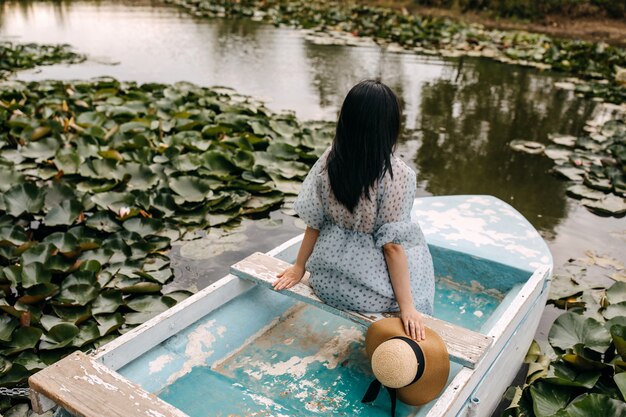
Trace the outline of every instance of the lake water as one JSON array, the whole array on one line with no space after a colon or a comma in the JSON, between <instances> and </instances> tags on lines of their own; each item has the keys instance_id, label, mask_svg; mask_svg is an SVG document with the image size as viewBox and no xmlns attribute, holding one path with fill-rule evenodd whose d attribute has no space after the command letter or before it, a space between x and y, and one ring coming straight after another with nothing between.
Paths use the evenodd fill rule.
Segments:
<instances>
[{"instance_id":1,"label":"lake water","mask_svg":"<svg viewBox=\"0 0 626 417\"><path fill-rule=\"evenodd\" d=\"M247 20L199 19L176 7L148 1L46 2L8 2L0 3L0 39L24 42L67 43L90 57L85 63L74 65L55 65L19 72L15 78L26 80L55 79L80 79L108 75L124 80L168 82L183 80L205 86L224 85L266 101L271 110L293 110L302 119L334 119L348 89L361 79L379 76L399 94L404 110L404 135L397 152L418 172L419 195L491 194L511 204L531 221L548 241L557 266L589 249L623 259L626 220L595 216L564 193L567 184L548 173L552 163L545 157L515 153L507 144L517 138L548 143L548 133L579 134L596 103L577 98L570 92L555 90L552 83L561 75L479 59L446 59L406 53L392 53L377 46L358 47L317 45L306 40L302 32ZM254 251L266 251L300 232L292 218L275 210L266 221L244 220L238 232L225 239L205 239L176 244L172 251L177 286L202 288L226 273L229 265Z\"/></svg>"}]
</instances>

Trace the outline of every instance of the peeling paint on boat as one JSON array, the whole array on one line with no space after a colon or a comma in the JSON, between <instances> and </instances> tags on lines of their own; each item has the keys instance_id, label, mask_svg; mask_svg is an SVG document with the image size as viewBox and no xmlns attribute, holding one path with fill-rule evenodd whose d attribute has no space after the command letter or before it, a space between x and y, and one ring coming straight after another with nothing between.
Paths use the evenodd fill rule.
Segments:
<instances>
[{"instance_id":1,"label":"peeling paint on boat","mask_svg":"<svg viewBox=\"0 0 626 417\"><path fill-rule=\"evenodd\" d=\"M170 375L167 381L170 384L182 376L187 374L196 366L206 365L207 359L215 352L211 348L216 339L215 335L213 334L212 329L217 320L211 320L206 323L196 328L193 332L189 334L187 343L184 352L186 360L183 364L180 370Z\"/></svg>"},{"instance_id":2,"label":"peeling paint on boat","mask_svg":"<svg viewBox=\"0 0 626 417\"><path fill-rule=\"evenodd\" d=\"M157 358L149 363L149 374L153 374L162 370L166 364L170 363L174 358L172 354L165 354L167 355L162 355Z\"/></svg>"}]
</instances>

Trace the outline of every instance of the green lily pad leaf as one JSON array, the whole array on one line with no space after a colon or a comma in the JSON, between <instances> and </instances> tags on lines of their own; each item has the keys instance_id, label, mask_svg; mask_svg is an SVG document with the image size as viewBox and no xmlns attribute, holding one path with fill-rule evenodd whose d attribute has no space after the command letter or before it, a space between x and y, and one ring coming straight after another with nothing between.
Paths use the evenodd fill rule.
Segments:
<instances>
[{"instance_id":1,"label":"green lily pad leaf","mask_svg":"<svg viewBox=\"0 0 626 417\"><path fill-rule=\"evenodd\" d=\"M626 325L615 324L610 326L610 333L613 339L613 342L619 355L626 361ZM610 322L606 325L611 324ZM620 317L625 317L624 315Z\"/></svg>"},{"instance_id":2,"label":"green lily pad leaf","mask_svg":"<svg viewBox=\"0 0 626 417\"><path fill-rule=\"evenodd\" d=\"M128 278L114 282L115 288L119 289L125 294L144 294L157 293L161 291L161 285L155 282L147 282L136 279Z\"/></svg>"},{"instance_id":3,"label":"green lily pad leaf","mask_svg":"<svg viewBox=\"0 0 626 417\"><path fill-rule=\"evenodd\" d=\"M104 114L96 112L82 112L76 119L76 124L82 127L97 126L102 126L106 122L108 118Z\"/></svg>"},{"instance_id":4,"label":"green lily pad leaf","mask_svg":"<svg viewBox=\"0 0 626 417\"><path fill-rule=\"evenodd\" d=\"M52 254L52 252L56 250L52 244L48 243L37 243L26 250L21 256L23 265L27 265L31 263L38 262L46 265Z\"/></svg>"},{"instance_id":5,"label":"green lily pad leaf","mask_svg":"<svg viewBox=\"0 0 626 417\"><path fill-rule=\"evenodd\" d=\"M113 233L121 229L121 227L116 220L114 215L107 211L98 211L87 219L85 223L86 226L93 229L109 233Z\"/></svg>"},{"instance_id":6,"label":"green lily pad leaf","mask_svg":"<svg viewBox=\"0 0 626 417\"><path fill-rule=\"evenodd\" d=\"M558 145L564 146L567 147L574 147L576 144L577 139L575 136L567 135L548 135L548 138L553 142Z\"/></svg>"},{"instance_id":7,"label":"green lily pad leaf","mask_svg":"<svg viewBox=\"0 0 626 417\"><path fill-rule=\"evenodd\" d=\"M28 237L24 230L21 226L13 225L15 226L6 226L0 227L0 246L9 245L18 246L28 242Z\"/></svg>"},{"instance_id":8,"label":"green lily pad leaf","mask_svg":"<svg viewBox=\"0 0 626 417\"><path fill-rule=\"evenodd\" d=\"M21 278L22 287L27 288L33 287L38 284L50 283L52 277L50 271L46 269L42 263L38 262L32 262L23 266L21 274L22 274L22 280Z\"/></svg>"},{"instance_id":9,"label":"green lily pad leaf","mask_svg":"<svg viewBox=\"0 0 626 417\"><path fill-rule=\"evenodd\" d=\"M54 207L49 211L44 220L44 223L48 226L72 225L82 211L82 204L81 204L74 200L67 200L62 202L59 206Z\"/></svg>"},{"instance_id":10,"label":"green lily pad leaf","mask_svg":"<svg viewBox=\"0 0 626 417\"><path fill-rule=\"evenodd\" d=\"M544 155L551 159L558 165L560 165L568 162L569 158L572 154L572 151L568 149L560 147L548 146L544 151Z\"/></svg>"},{"instance_id":11,"label":"green lily pad leaf","mask_svg":"<svg viewBox=\"0 0 626 417\"><path fill-rule=\"evenodd\" d=\"M100 336L104 336L119 328L120 326L124 324L124 319L121 313L115 313L111 314L100 314L94 316L98 324L98 328Z\"/></svg>"},{"instance_id":12,"label":"green lily pad leaf","mask_svg":"<svg viewBox=\"0 0 626 417\"><path fill-rule=\"evenodd\" d=\"M241 170L249 170L253 168L255 162L254 157L252 153L246 150L238 149L232 157L232 161L235 166Z\"/></svg>"},{"instance_id":13,"label":"green lily pad leaf","mask_svg":"<svg viewBox=\"0 0 626 417\"><path fill-rule=\"evenodd\" d=\"M230 174L238 171L237 167L222 153L217 151L207 151L202 154L202 165L210 171L212 175L221 176Z\"/></svg>"},{"instance_id":14,"label":"green lily pad leaf","mask_svg":"<svg viewBox=\"0 0 626 417\"><path fill-rule=\"evenodd\" d=\"M152 171L150 167L138 163L130 162L120 166L119 173L123 176L129 176L127 185L129 189L143 190L147 190L155 186L159 181L159 177Z\"/></svg>"},{"instance_id":15,"label":"green lily pad leaf","mask_svg":"<svg viewBox=\"0 0 626 417\"><path fill-rule=\"evenodd\" d=\"M92 320L90 320L85 323L79 326L79 331L75 338L74 338L72 342L72 346L81 347L91 342L100 338L100 334L97 323Z\"/></svg>"},{"instance_id":16,"label":"green lily pad leaf","mask_svg":"<svg viewBox=\"0 0 626 417\"><path fill-rule=\"evenodd\" d=\"M626 199L612 194L608 194L604 199L592 201L587 200L583 200L583 204L589 209L594 212L605 214L618 216L626 213Z\"/></svg>"},{"instance_id":17,"label":"green lily pad leaf","mask_svg":"<svg viewBox=\"0 0 626 417\"><path fill-rule=\"evenodd\" d=\"M66 321L76 324L78 324L86 320L91 317L91 310L89 306L64 306L60 305L52 304L52 308L55 314L60 317Z\"/></svg>"},{"instance_id":18,"label":"green lily pad leaf","mask_svg":"<svg viewBox=\"0 0 626 417\"><path fill-rule=\"evenodd\" d=\"M32 373L23 366L17 363L13 363L11 369L6 373L0 377L0 386L13 386L25 382ZM28 412L29 408L27 404L19 404L4 414L5 417L10 417L9 413L15 410L15 417L20 417L23 412Z\"/></svg>"},{"instance_id":19,"label":"green lily pad leaf","mask_svg":"<svg viewBox=\"0 0 626 417\"><path fill-rule=\"evenodd\" d=\"M585 393L573 400L565 409L568 417L587 417L591 416L596 417L609 417L626 416L626 403L612 398L606 395L594 393Z\"/></svg>"},{"instance_id":20,"label":"green lily pad leaf","mask_svg":"<svg viewBox=\"0 0 626 417\"><path fill-rule=\"evenodd\" d=\"M184 290L176 290L178 291L173 291L166 294L164 295L174 300L178 303L184 300L193 294L192 292Z\"/></svg>"},{"instance_id":21,"label":"green lily pad leaf","mask_svg":"<svg viewBox=\"0 0 626 417\"><path fill-rule=\"evenodd\" d=\"M87 271L77 271L65 278L61 286L61 291L54 299L55 303L65 306L83 306L95 299L98 295L100 287L93 274Z\"/></svg>"},{"instance_id":22,"label":"green lily pad leaf","mask_svg":"<svg viewBox=\"0 0 626 417\"><path fill-rule=\"evenodd\" d=\"M77 151L73 149L69 148L62 148L57 151L53 160L55 165L59 171L63 171L64 174L75 174L77 173L81 163L81 159Z\"/></svg>"},{"instance_id":23,"label":"green lily pad leaf","mask_svg":"<svg viewBox=\"0 0 626 417\"><path fill-rule=\"evenodd\" d=\"M619 317L623 317L626 316L626 302L621 302L619 303L611 304L602 312L602 316L607 320Z\"/></svg>"},{"instance_id":24,"label":"green lily pad leaf","mask_svg":"<svg viewBox=\"0 0 626 417\"><path fill-rule=\"evenodd\" d=\"M154 255L146 259L142 269L147 272L160 270L164 268L169 265L170 265L170 261L168 257L158 255Z\"/></svg>"},{"instance_id":25,"label":"green lily pad leaf","mask_svg":"<svg viewBox=\"0 0 626 417\"><path fill-rule=\"evenodd\" d=\"M617 374L614 376L614 380L617 386L620 391L623 400L626 401L626 372L622 372L622 373Z\"/></svg>"},{"instance_id":26,"label":"green lily pad leaf","mask_svg":"<svg viewBox=\"0 0 626 417\"><path fill-rule=\"evenodd\" d=\"M55 326L59 324L66 323L66 321L56 316L52 315L42 315L40 319L40 323L44 329L48 332Z\"/></svg>"},{"instance_id":27,"label":"green lily pad leaf","mask_svg":"<svg viewBox=\"0 0 626 417\"><path fill-rule=\"evenodd\" d=\"M514 140L509 143L510 148L516 151L521 152L532 154L538 154L543 153L545 149L545 145L538 142L523 140Z\"/></svg>"},{"instance_id":28,"label":"green lily pad leaf","mask_svg":"<svg viewBox=\"0 0 626 417\"><path fill-rule=\"evenodd\" d=\"M287 160L293 160L295 161L299 159L299 156L296 147L293 146L286 143L282 143L272 142L269 146L266 151L276 157L280 159Z\"/></svg>"},{"instance_id":29,"label":"green lily pad leaf","mask_svg":"<svg viewBox=\"0 0 626 417\"><path fill-rule=\"evenodd\" d=\"M147 312L132 312L124 314L124 320L126 325L137 325L142 324L146 322L161 313L157 311L149 311Z\"/></svg>"},{"instance_id":30,"label":"green lily pad leaf","mask_svg":"<svg viewBox=\"0 0 626 417\"><path fill-rule=\"evenodd\" d=\"M7 167L0 165L0 178L4 178L4 181L0 182L0 192L4 193L16 184L20 184L25 182L25 177L23 173L18 172L14 169L11 169ZM0 202L2 202L1 198Z\"/></svg>"},{"instance_id":31,"label":"green lily pad leaf","mask_svg":"<svg viewBox=\"0 0 626 417\"><path fill-rule=\"evenodd\" d=\"M60 232L56 232L47 236L42 242L51 244L59 250L59 252L66 254L76 251L78 248L78 239L74 235L67 233Z\"/></svg>"},{"instance_id":32,"label":"green lily pad leaf","mask_svg":"<svg viewBox=\"0 0 626 417\"><path fill-rule=\"evenodd\" d=\"M9 316L2 315L0 318L0 341L4 342L8 342L11 340L11 336L14 330L19 326L19 321Z\"/></svg>"},{"instance_id":33,"label":"green lily pad leaf","mask_svg":"<svg viewBox=\"0 0 626 417\"><path fill-rule=\"evenodd\" d=\"M29 349L31 349L35 347L43 333L40 329L33 327L21 327L14 331L10 343L6 344L7 348L0 350L0 354L7 356Z\"/></svg>"},{"instance_id":34,"label":"green lily pad leaf","mask_svg":"<svg viewBox=\"0 0 626 417\"><path fill-rule=\"evenodd\" d=\"M15 286L21 283L22 277L22 267L18 265L10 265L2 269L2 273L6 279L10 282Z\"/></svg>"},{"instance_id":35,"label":"green lily pad leaf","mask_svg":"<svg viewBox=\"0 0 626 417\"><path fill-rule=\"evenodd\" d=\"M554 362L549 366L547 375L543 380L551 384L573 387L581 387L589 389L593 388L601 375L601 371L597 370L589 371L578 371L572 368L568 364L561 362Z\"/></svg>"},{"instance_id":36,"label":"green lily pad leaf","mask_svg":"<svg viewBox=\"0 0 626 417\"><path fill-rule=\"evenodd\" d=\"M530 386L530 392L533 402L533 409L537 417L548 417L552 416L565 407L569 402L571 394L571 388L548 384L540 381Z\"/></svg>"},{"instance_id":37,"label":"green lily pad leaf","mask_svg":"<svg viewBox=\"0 0 626 417\"><path fill-rule=\"evenodd\" d=\"M567 188L567 194L573 196L577 198L582 198L592 200L599 200L603 199L606 195L604 192L592 189L586 186L581 184L577 184Z\"/></svg>"},{"instance_id":38,"label":"green lily pad leaf","mask_svg":"<svg viewBox=\"0 0 626 417\"><path fill-rule=\"evenodd\" d=\"M175 300L166 296L152 295L141 295L133 298L125 304L126 306L132 310L138 312L150 312L154 311L161 312L166 310L176 304Z\"/></svg>"},{"instance_id":39,"label":"green lily pad leaf","mask_svg":"<svg viewBox=\"0 0 626 417\"><path fill-rule=\"evenodd\" d=\"M39 350L49 350L61 348L69 345L77 335L79 331L78 327L70 323L59 323L51 328L44 336L39 346Z\"/></svg>"},{"instance_id":40,"label":"green lily pad leaf","mask_svg":"<svg viewBox=\"0 0 626 417\"><path fill-rule=\"evenodd\" d=\"M59 140L53 137L46 137L46 138L36 141L29 143L20 150L21 155L30 158L40 161L49 159L53 157L59 148L60 144Z\"/></svg>"},{"instance_id":41,"label":"green lily pad leaf","mask_svg":"<svg viewBox=\"0 0 626 417\"><path fill-rule=\"evenodd\" d=\"M122 225L126 230L137 233L143 237L156 234L163 228L163 221L156 219L139 217L135 217L127 220Z\"/></svg>"},{"instance_id":42,"label":"green lily pad leaf","mask_svg":"<svg viewBox=\"0 0 626 417\"><path fill-rule=\"evenodd\" d=\"M96 260L91 259L86 261L81 264L79 270L82 271L87 271L92 273L96 275L101 271L102 267L101 263L100 262Z\"/></svg>"},{"instance_id":43,"label":"green lily pad leaf","mask_svg":"<svg viewBox=\"0 0 626 417\"><path fill-rule=\"evenodd\" d=\"M15 217L19 217L22 213L38 213L43 208L45 197L43 190L32 183L26 183L11 187L3 196L4 201L6 208L6 212Z\"/></svg>"},{"instance_id":44,"label":"green lily pad leaf","mask_svg":"<svg viewBox=\"0 0 626 417\"><path fill-rule=\"evenodd\" d=\"M549 341L552 346L565 350L571 348L577 344L581 343L586 347L597 352L602 353L607 349L610 343L610 336L607 329L600 323L592 318L586 318L580 315L573 313L567 313L558 317L554 323L549 333Z\"/></svg>"},{"instance_id":45,"label":"green lily pad leaf","mask_svg":"<svg viewBox=\"0 0 626 417\"><path fill-rule=\"evenodd\" d=\"M554 172L567 179L573 181L583 181L583 176L585 172L583 169L571 166L565 165L560 165L562 166L557 166L553 168Z\"/></svg>"},{"instance_id":46,"label":"green lily pad leaf","mask_svg":"<svg viewBox=\"0 0 626 417\"><path fill-rule=\"evenodd\" d=\"M74 267L75 261L74 259L68 257L61 254L57 254L49 258L48 262L46 262L45 266L50 272L55 273L65 273Z\"/></svg>"},{"instance_id":47,"label":"green lily pad leaf","mask_svg":"<svg viewBox=\"0 0 626 417\"><path fill-rule=\"evenodd\" d=\"M281 193L267 193L267 194L255 196L251 197L244 205L244 213L260 213L268 210L272 207L282 202L284 197Z\"/></svg>"},{"instance_id":48,"label":"green lily pad leaf","mask_svg":"<svg viewBox=\"0 0 626 417\"><path fill-rule=\"evenodd\" d=\"M119 306L123 304L122 295L121 291L115 290L108 290L101 292L92 304L92 311L94 315L99 314L109 313L113 313L117 310Z\"/></svg>"},{"instance_id":49,"label":"green lily pad leaf","mask_svg":"<svg viewBox=\"0 0 626 417\"><path fill-rule=\"evenodd\" d=\"M32 286L24 291L24 295L18 298L18 301L25 305L37 303L45 299L54 295L58 292L58 286L54 284L50 283L40 283Z\"/></svg>"},{"instance_id":50,"label":"green lily pad leaf","mask_svg":"<svg viewBox=\"0 0 626 417\"><path fill-rule=\"evenodd\" d=\"M584 371L601 370L607 368L607 365L602 362L600 356L596 352L592 352L584 348L585 347L581 344L574 346L574 347L571 353L566 353L562 355L562 360L578 370Z\"/></svg>"},{"instance_id":51,"label":"green lily pad leaf","mask_svg":"<svg viewBox=\"0 0 626 417\"><path fill-rule=\"evenodd\" d=\"M210 197L214 194L211 190L213 183L205 179L187 176L181 176L183 177L171 178L169 180L169 186L175 193L182 197L185 202L201 202Z\"/></svg>"},{"instance_id":52,"label":"green lily pad leaf","mask_svg":"<svg viewBox=\"0 0 626 417\"><path fill-rule=\"evenodd\" d=\"M29 351L25 351L21 353L15 358L13 362L22 366L27 370L34 373L39 371L43 369L47 366L35 353Z\"/></svg>"},{"instance_id":53,"label":"green lily pad leaf","mask_svg":"<svg viewBox=\"0 0 626 417\"><path fill-rule=\"evenodd\" d=\"M607 289L606 294L607 300L610 304L614 304L624 302L626 302L626 282L616 282Z\"/></svg>"},{"instance_id":54,"label":"green lily pad leaf","mask_svg":"<svg viewBox=\"0 0 626 417\"><path fill-rule=\"evenodd\" d=\"M161 284L165 284L169 279L173 277L173 271L168 268L163 269L155 271L146 272L142 271L136 271L135 274L139 276L148 280L156 282Z\"/></svg>"}]
</instances>

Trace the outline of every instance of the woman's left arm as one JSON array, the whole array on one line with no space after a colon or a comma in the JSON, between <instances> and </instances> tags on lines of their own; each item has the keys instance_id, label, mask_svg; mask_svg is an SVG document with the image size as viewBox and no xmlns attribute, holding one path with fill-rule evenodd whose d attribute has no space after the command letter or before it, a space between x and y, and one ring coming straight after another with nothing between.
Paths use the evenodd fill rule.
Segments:
<instances>
[{"instance_id":1,"label":"woman's left arm","mask_svg":"<svg viewBox=\"0 0 626 417\"><path fill-rule=\"evenodd\" d=\"M307 226L297 257L295 264L289 267L277 275L278 280L273 283L274 289L278 291L284 289L290 288L297 284L303 277L305 273L305 265L312 252L320 232L316 229Z\"/></svg>"}]
</instances>

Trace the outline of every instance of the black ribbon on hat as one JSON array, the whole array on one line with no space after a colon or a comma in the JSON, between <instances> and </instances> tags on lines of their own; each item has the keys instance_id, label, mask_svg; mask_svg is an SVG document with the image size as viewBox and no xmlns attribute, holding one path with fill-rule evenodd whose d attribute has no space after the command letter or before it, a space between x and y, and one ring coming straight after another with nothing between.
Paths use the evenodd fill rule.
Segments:
<instances>
[{"instance_id":1,"label":"black ribbon on hat","mask_svg":"<svg viewBox=\"0 0 626 417\"><path fill-rule=\"evenodd\" d=\"M420 379L424 372L425 366L424 367L425 361L423 352L418 343L412 339L404 336L396 336L387 340L396 339L400 339L409 344L413 351L418 362L418 367L415 378L407 386L414 383ZM362 403L368 403L374 401L377 397L383 384L375 378L370 384L362 400ZM395 417L396 405L396 388L385 387L389 393L391 404L391 417Z\"/></svg>"}]
</instances>

